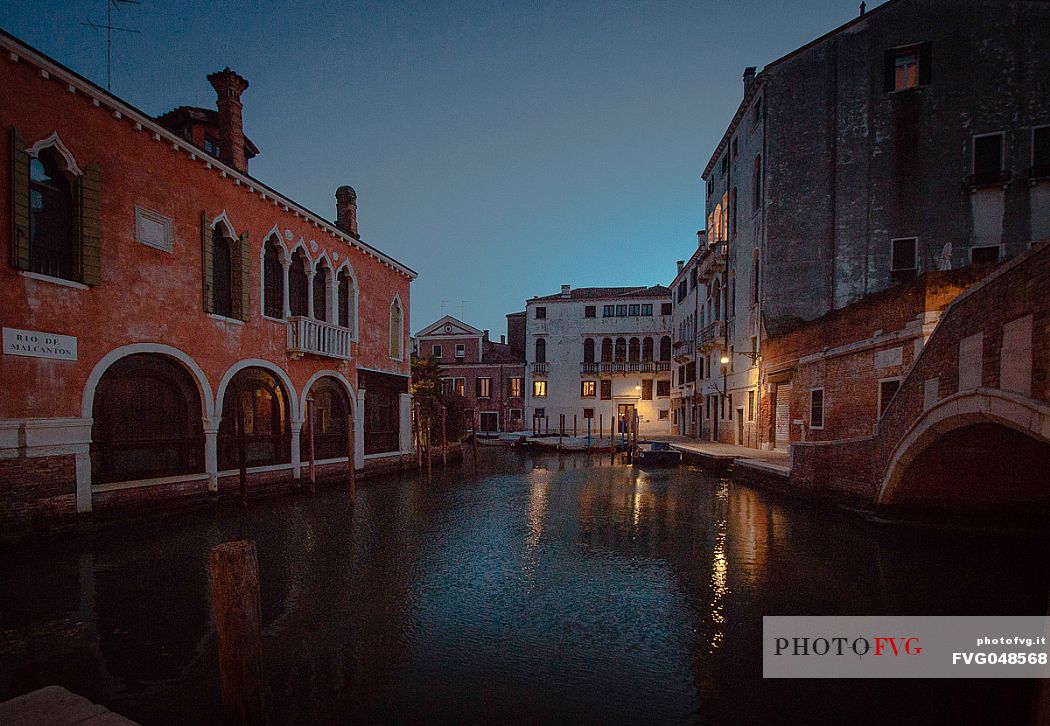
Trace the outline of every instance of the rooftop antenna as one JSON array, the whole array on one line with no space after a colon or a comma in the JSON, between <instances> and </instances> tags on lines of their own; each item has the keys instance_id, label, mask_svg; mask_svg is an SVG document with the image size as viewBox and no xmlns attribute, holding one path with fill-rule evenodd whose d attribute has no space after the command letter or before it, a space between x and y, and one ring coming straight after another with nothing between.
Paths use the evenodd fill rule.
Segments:
<instances>
[{"instance_id":1,"label":"rooftop antenna","mask_svg":"<svg viewBox=\"0 0 1050 726\"><path fill-rule=\"evenodd\" d=\"M112 22L112 11L114 7L119 10L121 5L126 4L141 5L141 0L104 0L107 10L107 17L106 24L101 26L89 21L81 23L96 30L106 30L107 80L107 90L111 90L111 63L112 33L114 30L122 32L135 33L140 33L140 31L128 28L114 26Z\"/></svg>"},{"instance_id":2,"label":"rooftop antenna","mask_svg":"<svg viewBox=\"0 0 1050 726\"><path fill-rule=\"evenodd\" d=\"M460 320L464 320L465 318L465 304L472 301L462 300L461 301L460 307L461 309L461 313Z\"/></svg>"},{"instance_id":3,"label":"rooftop antenna","mask_svg":"<svg viewBox=\"0 0 1050 726\"><path fill-rule=\"evenodd\" d=\"M445 314L445 307L450 302L446 300L442 300L440 301L441 307L441 312L442 318Z\"/></svg>"}]
</instances>

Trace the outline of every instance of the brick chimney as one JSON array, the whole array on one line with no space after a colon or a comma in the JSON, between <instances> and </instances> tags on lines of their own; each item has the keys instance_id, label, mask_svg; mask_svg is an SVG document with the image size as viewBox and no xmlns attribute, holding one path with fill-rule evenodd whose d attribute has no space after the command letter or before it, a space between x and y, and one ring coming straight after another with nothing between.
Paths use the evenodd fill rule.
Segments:
<instances>
[{"instance_id":1,"label":"brick chimney","mask_svg":"<svg viewBox=\"0 0 1050 726\"><path fill-rule=\"evenodd\" d=\"M756 73L756 67L746 67L743 74L744 95L746 95L755 79Z\"/></svg>"},{"instance_id":2,"label":"brick chimney","mask_svg":"<svg viewBox=\"0 0 1050 726\"><path fill-rule=\"evenodd\" d=\"M571 286L567 284L562 284L561 287L560 297L567 298L571 297Z\"/></svg>"},{"instance_id":3,"label":"brick chimney","mask_svg":"<svg viewBox=\"0 0 1050 726\"><path fill-rule=\"evenodd\" d=\"M359 238L357 220L357 209L356 192L352 187L345 185L336 189L337 226L355 238Z\"/></svg>"},{"instance_id":4,"label":"brick chimney","mask_svg":"<svg viewBox=\"0 0 1050 726\"><path fill-rule=\"evenodd\" d=\"M704 248L707 240L707 235L705 230L698 230L697 233L698 247Z\"/></svg>"},{"instance_id":5,"label":"brick chimney","mask_svg":"<svg viewBox=\"0 0 1050 726\"><path fill-rule=\"evenodd\" d=\"M222 160L239 171L247 173L247 160L245 155L241 95L249 86L248 82L228 67L223 70L206 77L217 93L217 103Z\"/></svg>"}]
</instances>

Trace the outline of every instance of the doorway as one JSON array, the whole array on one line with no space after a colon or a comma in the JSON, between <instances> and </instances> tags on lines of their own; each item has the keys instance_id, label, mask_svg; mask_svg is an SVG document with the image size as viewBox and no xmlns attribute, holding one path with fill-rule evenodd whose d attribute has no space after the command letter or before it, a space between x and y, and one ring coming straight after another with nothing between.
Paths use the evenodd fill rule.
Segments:
<instances>
[{"instance_id":1,"label":"doorway","mask_svg":"<svg viewBox=\"0 0 1050 726\"><path fill-rule=\"evenodd\" d=\"M629 429L630 423L634 419L635 411L635 404L618 404L617 411L618 431L623 434L627 433Z\"/></svg>"},{"instance_id":2,"label":"doorway","mask_svg":"<svg viewBox=\"0 0 1050 726\"><path fill-rule=\"evenodd\" d=\"M494 432L498 431L498 412L483 412L485 411L479 413L480 419L480 431L485 432Z\"/></svg>"},{"instance_id":3,"label":"doorway","mask_svg":"<svg viewBox=\"0 0 1050 726\"><path fill-rule=\"evenodd\" d=\"M736 410L737 432L736 443L740 446L745 446L744 429L744 408L737 408Z\"/></svg>"}]
</instances>

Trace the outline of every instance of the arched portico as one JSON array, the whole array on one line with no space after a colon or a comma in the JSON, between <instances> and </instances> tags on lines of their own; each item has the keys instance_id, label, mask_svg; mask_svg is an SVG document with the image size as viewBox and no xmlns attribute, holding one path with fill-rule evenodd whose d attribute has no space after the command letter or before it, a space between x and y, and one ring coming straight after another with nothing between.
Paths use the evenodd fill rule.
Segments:
<instances>
[{"instance_id":1,"label":"arched portico","mask_svg":"<svg viewBox=\"0 0 1050 726\"><path fill-rule=\"evenodd\" d=\"M96 394L99 384L106 372L118 361L128 356L143 354L159 355L176 361L188 372L198 390L206 439L210 424L214 419L215 406L211 387L204 372L188 354L175 347L158 343L135 343L116 348L105 355L98 361L87 378L83 389L81 414L83 419L92 422ZM76 499L78 512L91 512L92 463L89 450L76 455ZM206 448L206 467L208 461Z\"/></svg>"}]
</instances>

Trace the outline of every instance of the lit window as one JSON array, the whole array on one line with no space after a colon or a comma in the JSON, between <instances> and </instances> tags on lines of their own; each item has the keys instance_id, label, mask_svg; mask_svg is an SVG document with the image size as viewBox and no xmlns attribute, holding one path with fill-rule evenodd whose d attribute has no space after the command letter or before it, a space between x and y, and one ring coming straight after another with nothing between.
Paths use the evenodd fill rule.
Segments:
<instances>
[{"instance_id":1,"label":"lit window","mask_svg":"<svg viewBox=\"0 0 1050 726\"><path fill-rule=\"evenodd\" d=\"M512 398L520 398L523 394L523 379L519 377L513 377L509 379L509 390L508 395Z\"/></svg>"},{"instance_id":2,"label":"lit window","mask_svg":"<svg viewBox=\"0 0 1050 726\"><path fill-rule=\"evenodd\" d=\"M453 378L453 386L455 394L459 396L465 396L465 378Z\"/></svg>"},{"instance_id":3,"label":"lit window","mask_svg":"<svg viewBox=\"0 0 1050 726\"><path fill-rule=\"evenodd\" d=\"M537 380L533 382L533 396L538 398L547 396L547 381L543 380Z\"/></svg>"},{"instance_id":4,"label":"lit window","mask_svg":"<svg viewBox=\"0 0 1050 726\"><path fill-rule=\"evenodd\" d=\"M581 381L581 397L588 398L592 398L596 396L596 382L592 380Z\"/></svg>"},{"instance_id":5,"label":"lit window","mask_svg":"<svg viewBox=\"0 0 1050 726\"><path fill-rule=\"evenodd\" d=\"M479 377L476 381L476 396L480 398L487 398L491 397L491 377Z\"/></svg>"},{"instance_id":6,"label":"lit window","mask_svg":"<svg viewBox=\"0 0 1050 726\"><path fill-rule=\"evenodd\" d=\"M919 57L917 49L911 49L897 52L894 61L894 90L898 91L917 87L919 83Z\"/></svg>"}]
</instances>

